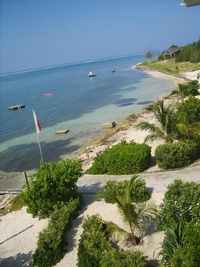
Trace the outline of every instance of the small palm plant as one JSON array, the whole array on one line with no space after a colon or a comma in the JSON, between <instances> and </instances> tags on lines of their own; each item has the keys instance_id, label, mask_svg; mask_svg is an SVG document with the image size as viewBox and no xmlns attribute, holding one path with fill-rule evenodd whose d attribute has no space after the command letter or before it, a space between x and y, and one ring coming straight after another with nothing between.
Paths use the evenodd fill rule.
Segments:
<instances>
[{"instance_id":1,"label":"small palm plant","mask_svg":"<svg viewBox=\"0 0 200 267\"><path fill-rule=\"evenodd\" d=\"M146 142L148 141L152 142L156 140L163 140L167 143L171 143L175 140L178 140L181 135L182 137L182 134L187 134L189 130L190 132L189 126L187 122L183 113L178 111L177 107L172 104L168 105L165 105L163 99L159 100L155 103L146 108L147 111L153 112L154 115L157 121L157 123L156 124L152 124L148 122L142 122L136 126L137 128L150 131L150 134L146 137L144 141Z\"/></svg>"},{"instance_id":2,"label":"small palm plant","mask_svg":"<svg viewBox=\"0 0 200 267\"><path fill-rule=\"evenodd\" d=\"M140 242L140 238L136 235L136 229L139 230L143 229L143 228L147 221L148 221L152 220L155 216L157 211L155 205L151 204L147 204L147 202L139 203L133 203L131 200L131 192L135 182L136 178L134 175L129 182L124 189L124 194L115 195L113 192L106 190L108 191L102 191L98 193L98 196L102 197L106 197L112 199L114 203L116 203L118 207L119 211L122 216L124 223L129 226L127 227L131 230L128 232L124 229L121 228L112 222L109 223L107 228L106 230L112 235L113 235L117 232L118 233L124 234L128 237L127 239L131 241L132 245L136 245Z\"/></svg>"}]
</instances>

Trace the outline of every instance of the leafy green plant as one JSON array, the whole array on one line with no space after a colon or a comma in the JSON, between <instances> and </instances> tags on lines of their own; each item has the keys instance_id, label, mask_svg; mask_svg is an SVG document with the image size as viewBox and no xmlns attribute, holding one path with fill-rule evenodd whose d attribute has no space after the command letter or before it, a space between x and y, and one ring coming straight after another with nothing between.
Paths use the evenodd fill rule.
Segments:
<instances>
[{"instance_id":1,"label":"leafy green plant","mask_svg":"<svg viewBox=\"0 0 200 267\"><path fill-rule=\"evenodd\" d=\"M83 223L83 232L79 241L78 252L78 267L107 267L111 266L122 267L133 266L142 267L146 267L146 261L145 263L146 257L140 252L132 252L120 251L112 246L109 240L109 235L107 231L107 223L98 215L94 215L87 218Z\"/></svg>"},{"instance_id":2,"label":"leafy green plant","mask_svg":"<svg viewBox=\"0 0 200 267\"><path fill-rule=\"evenodd\" d=\"M131 197L131 201L135 203L142 202L146 201L150 199L151 195L146 189L146 183L144 179L138 179L138 176L134 175L136 176L132 176L132 179L134 179L134 182L132 183L132 187L130 190ZM114 195L118 195L118 196L126 194L125 193L125 188L128 186L129 182L130 181L126 180L118 182L114 180L113 181L109 181L106 183L103 191L106 192L110 192ZM106 203L110 203L114 204L115 203L113 199L111 198L105 197L105 199Z\"/></svg>"},{"instance_id":3,"label":"leafy green plant","mask_svg":"<svg viewBox=\"0 0 200 267\"><path fill-rule=\"evenodd\" d=\"M148 107L146 109L147 111L152 112L157 121L158 122L154 124L147 122L142 122L137 125L137 128L150 131L150 134L145 138L145 142L149 141L162 140L163 140L167 143L172 143L173 141L178 139L180 125L184 125L186 128L187 126L185 124L184 117L179 114L176 110L175 106L173 104L169 105L165 105L163 99L161 100L156 101L158 102L152 104Z\"/></svg>"},{"instance_id":4,"label":"leafy green plant","mask_svg":"<svg viewBox=\"0 0 200 267\"><path fill-rule=\"evenodd\" d=\"M112 248L112 247L108 240L108 238L105 234L106 225L105 223L99 215L94 215L90 217L89 217L84 221L83 226L83 233L82 233L79 241L78 250L78 267L97 267L101 265L99 263L102 257L103 253L108 252L113 249Z\"/></svg>"},{"instance_id":5,"label":"leafy green plant","mask_svg":"<svg viewBox=\"0 0 200 267\"><path fill-rule=\"evenodd\" d=\"M163 265L167 267L170 266L171 260L176 250L178 250L183 245L184 241L183 233L184 229L184 227L181 223L177 222L170 225L165 229L165 237L162 244L162 248L159 254L160 255L162 255L162 261ZM179 266L178 264L177 267Z\"/></svg>"},{"instance_id":6,"label":"leafy green plant","mask_svg":"<svg viewBox=\"0 0 200 267\"><path fill-rule=\"evenodd\" d=\"M176 180L168 186L168 190L165 194L164 200L157 215L158 228L165 232L165 236L160 254L163 255L162 262L166 267L170 266L175 267L185 267L187 266L196 267L199 265L200 247L199 243L200 233L200 224L199 220L200 208L200 184L192 182L187 182L185 183L181 180Z\"/></svg>"},{"instance_id":7,"label":"leafy green plant","mask_svg":"<svg viewBox=\"0 0 200 267\"><path fill-rule=\"evenodd\" d=\"M91 174L114 174L118 175L123 174L132 174L141 172L145 170L149 165L151 158L151 149L148 145L144 144L136 144L135 142L127 143L125 140L109 149L105 150L102 154L95 158L95 160L91 168L86 171L86 173Z\"/></svg>"},{"instance_id":8,"label":"leafy green plant","mask_svg":"<svg viewBox=\"0 0 200 267\"><path fill-rule=\"evenodd\" d=\"M76 183L78 179L81 175L81 163L76 161L68 160L64 161L60 161L59 163L51 162L46 163L42 162L39 169L36 172L36 179L31 178L30 185L26 187L25 196L25 201L28 207L27 211L32 214L33 217L38 216L48 217L53 208L54 205L58 205L62 202L67 203L70 199L74 199L78 197L77 187Z\"/></svg>"},{"instance_id":9,"label":"leafy green plant","mask_svg":"<svg viewBox=\"0 0 200 267\"><path fill-rule=\"evenodd\" d=\"M192 140L186 140L188 139L184 140L183 140L176 143L159 145L156 149L155 152L156 160L159 167L164 169L177 168L185 167L192 163L195 160L200 156L200 146L199 142L196 142Z\"/></svg>"},{"instance_id":10,"label":"leafy green plant","mask_svg":"<svg viewBox=\"0 0 200 267\"><path fill-rule=\"evenodd\" d=\"M181 246L177 249L174 252L170 260L170 263L172 267L184 267L188 266L193 267L199 267L200 249L200 241L199 243L200 237L200 222L196 222L195 224L191 223L185 227L185 229L183 235L183 242Z\"/></svg>"},{"instance_id":11,"label":"leafy green plant","mask_svg":"<svg viewBox=\"0 0 200 267\"><path fill-rule=\"evenodd\" d=\"M192 123L199 122L200 120L200 99L197 98L193 96L189 96L189 98L183 102L178 105L178 108L179 112L184 113L184 114L187 118L187 120L190 124Z\"/></svg>"},{"instance_id":12,"label":"leafy green plant","mask_svg":"<svg viewBox=\"0 0 200 267\"><path fill-rule=\"evenodd\" d=\"M99 266L102 267L112 267L110 266L119 267L147 267L147 263L145 261L147 257L144 256L141 252L137 251L123 251L113 250L106 253L105 252L102 258L101 258Z\"/></svg>"},{"instance_id":13,"label":"leafy green plant","mask_svg":"<svg viewBox=\"0 0 200 267\"><path fill-rule=\"evenodd\" d=\"M11 200L10 205L11 203L10 211L15 211L20 210L23 206L27 205L25 203L24 196L24 192L20 192L22 193L17 194L17 196L16 196Z\"/></svg>"},{"instance_id":14,"label":"leafy green plant","mask_svg":"<svg viewBox=\"0 0 200 267\"><path fill-rule=\"evenodd\" d=\"M72 223L72 220L76 218L78 214L78 210L80 209L81 203L80 199L76 199L71 201L66 205L62 203L60 206L53 211L50 217L50 221L48 227L43 230L43 231L39 233L39 236L37 244L37 248L33 255L33 260L34 266L47 267L55 266L55 264L61 260L67 250L67 246L66 235Z\"/></svg>"},{"instance_id":15,"label":"leafy green plant","mask_svg":"<svg viewBox=\"0 0 200 267\"><path fill-rule=\"evenodd\" d=\"M200 207L200 184L193 182L184 182L181 180L175 180L172 184L168 185L168 189L165 195L163 202L160 206L159 212L157 216L158 227L162 230L166 229L168 226L181 221L182 225L192 222L195 223L199 221Z\"/></svg>"},{"instance_id":16,"label":"leafy green plant","mask_svg":"<svg viewBox=\"0 0 200 267\"><path fill-rule=\"evenodd\" d=\"M126 236L127 240L131 242L133 246L140 242L140 237L136 236L136 232L135 234L136 229L144 230L145 223L152 220L156 214L156 210L155 205L146 202L140 203L133 203L132 200L131 194L133 186L135 181L135 177L132 177L130 181L127 183L125 188L124 189L124 194L122 195L123 194L116 195L115 192L105 191L101 191L98 195L102 197L105 197L112 200L112 202L116 203L119 211L122 216L124 222L128 227L130 231L131 232L128 232L115 224L111 222L108 224L107 231L112 235L114 235L117 231L117 233L121 233Z\"/></svg>"}]
</instances>

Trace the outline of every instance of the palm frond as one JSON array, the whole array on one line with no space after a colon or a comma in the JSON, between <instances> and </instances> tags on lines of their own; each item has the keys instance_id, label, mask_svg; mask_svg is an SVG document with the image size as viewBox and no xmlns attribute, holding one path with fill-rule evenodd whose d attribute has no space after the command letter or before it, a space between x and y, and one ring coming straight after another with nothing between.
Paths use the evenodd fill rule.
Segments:
<instances>
[{"instance_id":1,"label":"palm frond","mask_svg":"<svg viewBox=\"0 0 200 267\"><path fill-rule=\"evenodd\" d=\"M129 234L127 231L120 227L116 224L112 222L107 222L107 226L105 231L108 232L109 235L116 240L120 240L118 239L122 236L130 235ZM120 235L117 235L118 234Z\"/></svg>"}]
</instances>

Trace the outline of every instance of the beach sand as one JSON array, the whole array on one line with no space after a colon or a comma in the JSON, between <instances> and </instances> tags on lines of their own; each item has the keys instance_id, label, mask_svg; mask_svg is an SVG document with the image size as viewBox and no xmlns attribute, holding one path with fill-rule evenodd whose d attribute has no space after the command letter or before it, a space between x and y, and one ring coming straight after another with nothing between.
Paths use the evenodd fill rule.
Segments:
<instances>
[{"instance_id":1,"label":"beach sand","mask_svg":"<svg viewBox=\"0 0 200 267\"><path fill-rule=\"evenodd\" d=\"M40 220L37 218L33 218L26 211L25 207L18 211L9 213L6 215L0 217L0 265L5 267L12 266L18 267L25 266L31 266L31 257L37 245L37 240L39 232L48 225L48 219ZM85 218L93 214L100 214L104 220L111 221L111 220L120 226L124 226L117 209L116 205L108 204L101 200L95 198L95 195L90 195L84 194L84 200L85 204L78 218L76 218L70 231L68 237L68 252L60 262L55 266L60 267L67 267L65 266L75 267L77 262L77 248L79 239L82 232L82 223ZM160 249L160 244L162 241L164 236L162 232L151 232L151 234L145 236L141 245L137 246L138 249L148 256L149 259L158 259L158 253ZM135 142L142 143L147 134L147 132L136 130L133 124L133 126L126 130L117 133L112 137L111 142L114 144L123 140L128 140L126 141L134 140ZM167 75L156 71L150 71L149 74L161 79L169 79L177 84L185 81L184 79L173 77ZM163 192L152 192L152 199L158 207L163 200L164 194ZM155 142L151 144L152 148L152 156L155 152L155 149L159 143ZM157 171L158 167L154 166L147 171ZM142 114L138 119L146 119L147 114ZM195 76L191 73L191 80Z\"/></svg>"}]
</instances>

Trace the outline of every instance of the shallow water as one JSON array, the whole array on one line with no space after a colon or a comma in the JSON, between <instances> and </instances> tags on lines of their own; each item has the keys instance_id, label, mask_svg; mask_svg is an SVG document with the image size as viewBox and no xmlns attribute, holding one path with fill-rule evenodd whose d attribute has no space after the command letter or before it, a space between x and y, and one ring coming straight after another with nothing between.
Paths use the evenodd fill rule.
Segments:
<instances>
[{"instance_id":1,"label":"shallow water","mask_svg":"<svg viewBox=\"0 0 200 267\"><path fill-rule=\"evenodd\" d=\"M11 171L27 171L39 167L40 156L37 137L32 112L32 108L34 109L42 127L39 137L43 155L44 161L57 161L63 158L70 158L77 154L81 147L102 134L102 124L109 121L113 120L117 123L123 120L131 114L138 113L145 107L157 99L169 93L174 88L174 84L166 80L154 78L143 72L131 67L137 63L145 60L144 54L124 57L106 59L90 62L85 62L50 68L9 75L0 76L0 90L1 94L0 103L1 120L0 137L0 170L8 172ZM26 104L25 108L13 111L7 110L7 107L16 104ZM62 135L55 135L55 131L69 129L69 133ZM97 73L97 77L88 78L89 70ZM52 94L49 96L44 96L44 94ZM114 73L111 71L115 69Z\"/></svg>"}]
</instances>

